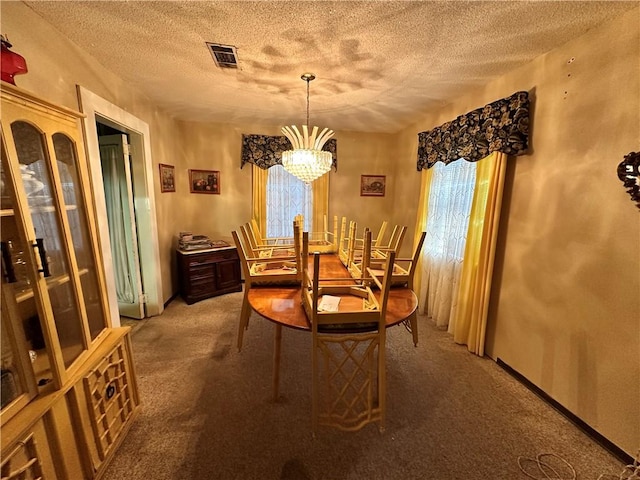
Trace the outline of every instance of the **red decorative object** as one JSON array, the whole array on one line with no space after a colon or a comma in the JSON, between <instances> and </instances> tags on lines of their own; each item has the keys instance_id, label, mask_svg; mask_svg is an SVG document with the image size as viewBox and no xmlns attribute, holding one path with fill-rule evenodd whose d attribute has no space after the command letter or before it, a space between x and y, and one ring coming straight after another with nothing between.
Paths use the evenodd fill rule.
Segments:
<instances>
[{"instance_id":1,"label":"red decorative object","mask_svg":"<svg viewBox=\"0 0 640 480\"><path fill-rule=\"evenodd\" d=\"M22 56L10 50L12 46L4 34L0 36L1 47L0 66L1 80L15 85L14 77L15 75L24 74L28 72L26 61Z\"/></svg>"}]
</instances>

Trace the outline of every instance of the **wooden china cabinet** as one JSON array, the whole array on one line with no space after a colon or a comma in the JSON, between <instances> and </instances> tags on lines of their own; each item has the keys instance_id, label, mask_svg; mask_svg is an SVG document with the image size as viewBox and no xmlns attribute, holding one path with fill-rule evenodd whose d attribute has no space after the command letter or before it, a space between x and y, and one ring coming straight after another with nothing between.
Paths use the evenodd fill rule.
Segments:
<instances>
[{"instance_id":1,"label":"wooden china cabinet","mask_svg":"<svg viewBox=\"0 0 640 480\"><path fill-rule=\"evenodd\" d=\"M1 196L0 200L2 263L1 303L1 407L0 411L1 475L2 479L98 479L139 411L139 400L132 358L129 328L112 328L108 312L104 275L97 242L95 215L80 126L80 113L50 103L18 87L1 82Z\"/></svg>"}]
</instances>

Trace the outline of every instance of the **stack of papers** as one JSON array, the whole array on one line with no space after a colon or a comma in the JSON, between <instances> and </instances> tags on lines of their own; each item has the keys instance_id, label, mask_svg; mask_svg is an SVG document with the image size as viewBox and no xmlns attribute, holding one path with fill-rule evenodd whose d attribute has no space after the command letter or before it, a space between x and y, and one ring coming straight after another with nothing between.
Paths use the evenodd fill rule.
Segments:
<instances>
[{"instance_id":1,"label":"stack of papers","mask_svg":"<svg viewBox=\"0 0 640 480\"><path fill-rule=\"evenodd\" d=\"M323 295L318 305L318 311L337 312L339 308L340 297L338 297L327 295Z\"/></svg>"},{"instance_id":2,"label":"stack of papers","mask_svg":"<svg viewBox=\"0 0 640 480\"><path fill-rule=\"evenodd\" d=\"M181 232L178 244L179 248L184 251L205 249L226 247L230 244L221 240L210 240L208 236L202 235L193 235L188 232Z\"/></svg>"}]
</instances>

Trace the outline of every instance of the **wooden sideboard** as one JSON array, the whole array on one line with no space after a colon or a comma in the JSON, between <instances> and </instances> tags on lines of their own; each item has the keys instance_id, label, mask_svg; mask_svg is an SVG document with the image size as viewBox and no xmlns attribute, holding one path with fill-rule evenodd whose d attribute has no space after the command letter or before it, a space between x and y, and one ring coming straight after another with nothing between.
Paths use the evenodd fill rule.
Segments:
<instances>
[{"instance_id":1,"label":"wooden sideboard","mask_svg":"<svg viewBox=\"0 0 640 480\"><path fill-rule=\"evenodd\" d=\"M237 251L234 246L220 248L190 251L176 250L180 289L180 294L188 305L210 297L233 292L242 291L240 263Z\"/></svg>"}]
</instances>

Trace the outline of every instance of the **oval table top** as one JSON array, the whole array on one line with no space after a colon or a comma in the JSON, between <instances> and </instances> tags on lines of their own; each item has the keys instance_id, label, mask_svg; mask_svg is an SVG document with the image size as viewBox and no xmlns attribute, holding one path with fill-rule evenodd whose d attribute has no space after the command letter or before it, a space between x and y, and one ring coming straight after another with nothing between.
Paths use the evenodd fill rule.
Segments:
<instances>
[{"instance_id":1,"label":"oval table top","mask_svg":"<svg viewBox=\"0 0 640 480\"><path fill-rule=\"evenodd\" d=\"M253 285L248 293L248 300L253 310L270 321L286 327L303 330L311 330L311 326L308 320L302 304L301 287L291 286L261 286ZM387 307L386 322L387 327L399 324L411 316L416 311L418 303L416 295L410 288L394 288L390 290ZM351 277L336 255L322 255L320 264L321 270L321 278L328 277L349 279ZM314 258L310 256L311 264Z\"/></svg>"}]
</instances>

